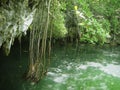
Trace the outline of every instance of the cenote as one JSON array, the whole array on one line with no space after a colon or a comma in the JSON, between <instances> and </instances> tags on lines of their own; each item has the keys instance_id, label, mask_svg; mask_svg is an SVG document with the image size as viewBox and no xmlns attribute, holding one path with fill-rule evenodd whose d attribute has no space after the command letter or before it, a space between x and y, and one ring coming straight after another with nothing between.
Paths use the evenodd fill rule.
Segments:
<instances>
[{"instance_id":1,"label":"cenote","mask_svg":"<svg viewBox=\"0 0 120 90\"><path fill-rule=\"evenodd\" d=\"M120 90L120 0L0 0L0 90Z\"/></svg>"},{"instance_id":2,"label":"cenote","mask_svg":"<svg viewBox=\"0 0 120 90\"><path fill-rule=\"evenodd\" d=\"M114 46L116 47L110 46L103 46L83 45L79 45L79 47L78 47L70 45L65 46L56 46L52 49L51 56L51 64L49 68L46 76L36 84L28 82L22 78L27 69L28 65L28 52L23 49L21 51L21 56L19 53L19 48L12 48L10 55L8 57L1 55L0 62L0 90L119 90L120 88L120 46Z\"/></svg>"}]
</instances>

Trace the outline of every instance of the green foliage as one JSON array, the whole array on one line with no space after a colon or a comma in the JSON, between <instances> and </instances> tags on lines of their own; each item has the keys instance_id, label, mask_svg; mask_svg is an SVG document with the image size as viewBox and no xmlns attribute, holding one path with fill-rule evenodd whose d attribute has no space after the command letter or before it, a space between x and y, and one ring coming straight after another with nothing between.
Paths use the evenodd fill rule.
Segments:
<instances>
[{"instance_id":1,"label":"green foliage","mask_svg":"<svg viewBox=\"0 0 120 90\"><path fill-rule=\"evenodd\" d=\"M101 43L105 42L106 38L106 33L103 29L101 25L102 24L100 24L95 20L97 19L91 18L93 19L89 19L85 21L84 20L81 24L80 22L80 26L81 30L80 28L81 32L81 41L84 41L82 42L86 41L94 44L95 43L100 42Z\"/></svg>"},{"instance_id":2,"label":"green foliage","mask_svg":"<svg viewBox=\"0 0 120 90\"><path fill-rule=\"evenodd\" d=\"M67 32L65 25L64 15L62 11L61 10L61 9L65 9L65 6L63 4L65 3L60 3L60 2L56 0L54 3L54 8L52 5L51 9L52 8L51 12L53 13L53 18L51 23L53 24L52 30L53 28L52 33L53 31L53 37L56 38L62 38L66 36Z\"/></svg>"},{"instance_id":3,"label":"green foliage","mask_svg":"<svg viewBox=\"0 0 120 90\"><path fill-rule=\"evenodd\" d=\"M102 44L108 41L106 40L112 37L110 37L111 33L113 34L117 34L119 33L120 23L119 19L120 17L120 3L119 5L120 1L118 0L105 0L107 1L101 0L71 0L66 3L67 12L66 10L66 25L68 29L68 32L73 34L72 36L74 37L74 33L76 32L79 33L80 31L80 40L83 42L94 43L98 43ZM78 29L77 30L70 31L72 30L69 28L73 28L74 26L74 29ZM77 7L77 9L74 9L74 7Z\"/></svg>"},{"instance_id":4,"label":"green foliage","mask_svg":"<svg viewBox=\"0 0 120 90\"><path fill-rule=\"evenodd\" d=\"M95 1L91 0L87 0L87 2L91 5L89 5L92 12L94 13L96 19L97 18L100 22L100 24L101 22L104 27L106 24L107 27L106 28L108 28L108 26L109 26L110 31L109 31L111 35L114 34L116 35L120 33L120 29L119 31L120 25L120 3L119 5L120 1L120 0L105 0L107 1L101 0L97 1L93 0ZM103 20L100 18L104 18L105 21L108 21L106 23L101 21ZM109 22L109 25L108 24Z\"/></svg>"},{"instance_id":5,"label":"green foliage","mask_svg":"<svg viewBox=\"0 0 120 90\"><path fill-rule=\"evenodd\" d=\"M118 35L119 37L120 31L120 0L54 0L51 5L49 15L50 13L50 18L49 33L51 29L52 31L54 39L55 38L62 38L67 36L75 39L76 35L79 35L80 39L80 41L84 42L93 43L93 44L98 43L103 44L108 38L112 38L112 36ZM45 21L47 19L43 16L42 18L38 15L33 16L35 14L44 13L40 11L36 12L37 7L38 9L39 1L37 0L17 0L19 1L13 0L0 0L0 47L3 45L5 48L6 53L9 53L9 51L16 37L19 37L25 33L28 29L33 20L36 21L39 19L44 18ZM39 22L33 22L33 25L38 25L37 29L41 28L39 24L42 22ZM46 25L44 22L42 25ZM33 26L30 27L33 29ZM47 5L46 8L47 10Z\"/></svg>"}]
</instances>

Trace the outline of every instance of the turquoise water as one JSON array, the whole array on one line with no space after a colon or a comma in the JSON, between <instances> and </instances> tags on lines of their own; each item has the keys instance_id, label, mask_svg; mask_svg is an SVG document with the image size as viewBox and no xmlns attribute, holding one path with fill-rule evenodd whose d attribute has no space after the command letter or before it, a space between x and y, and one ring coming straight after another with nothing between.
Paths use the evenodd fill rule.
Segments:
<instances>
[{"instance_id":1,"label":"turquoise water","mask_svg":"<svg viewBox=\"0 0 120 90\"><path fill-rule=\"evenodd\" d=\"M67 45L69 46L58 46L54 47L54 48L51 55L51 65L48 71L47 76L38 83L34 85L33 83L26 82L26 81L22 79L22 76L27 69L28 56L27 58L28 53L23 50L22 49L22 54L20 58L19 51L14 49L13 49L11 54L9 57L5 57L1 56L0 71L0 90L120 90L120 46L113 47L109 46L100 47L100 46L85 45L81 45L77 47L71 45ZM14 51L18 51L19 52L12 52Z\"/></svg>"}]
</instances>

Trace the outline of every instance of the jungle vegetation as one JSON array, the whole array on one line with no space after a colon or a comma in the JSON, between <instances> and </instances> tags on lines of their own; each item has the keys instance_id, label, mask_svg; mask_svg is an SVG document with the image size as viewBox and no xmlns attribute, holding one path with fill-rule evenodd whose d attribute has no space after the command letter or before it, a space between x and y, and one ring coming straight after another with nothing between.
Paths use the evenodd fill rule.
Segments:
<instances>
[{"instance_id":1,"label":"jungle vegetation","mask_svg":"<svg viewBox=\"0 0 120 90\"><path fill-rule=\"evenodd\" d=\"M26 77L29 80L36 82L43 78L45 75L47 71L47 69L50 63L50 60L45 57L50 55L51 47L51 43L58 41L58 42L62 40L66 42L88 43L93 44L98 44L102 45L106 43L113 43L120 44L120 40L119 42L120 36L120 0L0 0L0 48L3 48L7 56L10 52L11 47L14 43L15 38L18 38L20 41L22 36L26 35L28 30L30 32L29 43L29 68Z\"/></svg>"}]
</instances>

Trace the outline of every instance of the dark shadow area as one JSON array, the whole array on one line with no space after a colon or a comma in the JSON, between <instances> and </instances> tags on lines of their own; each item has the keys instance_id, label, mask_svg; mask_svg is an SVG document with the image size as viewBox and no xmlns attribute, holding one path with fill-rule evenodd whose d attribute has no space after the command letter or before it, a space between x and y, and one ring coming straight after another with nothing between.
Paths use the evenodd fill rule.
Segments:
<instances>
[{"instance_id":1,"label":"dark shadow area","mask_svg":"<svg viewBox=\"0 0 120 90\"><path fill-rule=\"evenodd\" d=\"M0 49L0 90L22 90L23 86L22 84L25 82L23 78L22 77L26 70L28 66L28 42L25 42L25 40L22 41L20 45L20 42L17 40L15 40L15 42L11 49L11 51L9 55L10 56L5 56L5 54L4 54L2 49Z\"/></svg>"}]
</instances>

